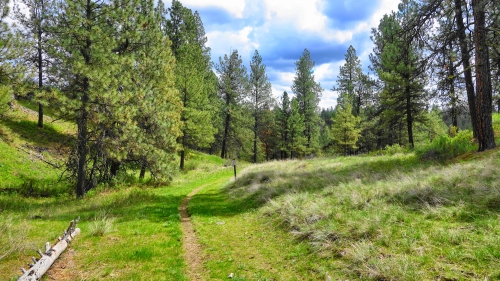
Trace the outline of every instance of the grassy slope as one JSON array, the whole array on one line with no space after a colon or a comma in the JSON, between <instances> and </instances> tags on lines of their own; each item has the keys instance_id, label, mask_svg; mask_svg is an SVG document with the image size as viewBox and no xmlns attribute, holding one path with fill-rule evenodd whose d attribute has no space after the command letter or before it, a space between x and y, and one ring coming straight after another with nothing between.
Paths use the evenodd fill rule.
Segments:
<instances>
[{"instance_id":1,"label":"grassy slope","mask_svg":"<svg viewBox=\"0 0 500 281\"><path fill-rule=\"evenodd\" d=\"M41 248L47 240L53 242L67 226L70 220L81 217L79 225L83 232L72 245L75 254L71 261L74 267L66 270L67 280L186 280L182 246L178 206L182 198L192 190L208 182L219 182L231 177L232 169L222 167L223 162L220 158L198 154L193 154L189 160L190 171L179 175L170 187L148 188L137 186L106 188L88 193L84 200L76 200L60 187L52 188L60 172L16 147L49 149L43 152L45 160L56 162L64 157L63 153L58 153L56 144L67 141L72 129L70 124L63 122L51 124L46 122L46 128L40 130L36 126L36 113L18 109L0 120L0 184L0 250L0 280L16 280L20 273L19 268L25 265L35 253L32 249ZM102 236L94 235L96 229L103 229L106 223L110 226ZM40 192L30 193L28 197L22 191L36 189ZM2 258L5 253L11 251L10 254Z\"/></svg>"},{"instance_id":2,"label":"grassy slope","mask_svg":"<svg viewBox=\"0 0 500 281\"><path fill-rule=\"evenodd\" d=\"M0 119L0 188L7 188L14 187L27 182L35 182L39 185L48 184L57 181L59 173L50 165L38 160L41 158L46 161L61 166L64 160L64 156L68 151L68 145L75 130L75 126L70 123L62 121L56 121L46 115L45 120L45 128L41 129L37 127L37 116L36 112L18 106L15 110L8 113Z\"/></svg>"},{"instance_id":3,"label":"grassy slope","mask_svg":"<svg viewBox=\"0 0 500 281\"><path fill-rule=\"evenodd\" d=\"M413 155L346 158L275 162L252 166L224 185L218 184L231 178L232 168L223 168L220 158L195 154L190 160L191 171L179 175L171 187L143 188L135 186L103 189L89 194L84 200L75 200L66 194L39 199L0 191L0 249L10 245L18 246L13 253L0 261L0 280L15 280L22 265L29 261L33 248L41 248L45 241L55 239L73 217L80 216L82 233L72 245L75 253L72 280L186 280L177 207L183 197L198 186L207 186L191 200L190 209L200 242L204 247L204 280L225 280L230 272L235 274L234 280L323 280L329 275L335 280L482 280L499 280L500 235L500 180L495 168L499 166L499 152L495 150L480 154L472 153L451 164L420 163ZM67 124L47 130L37 130L33 116L19 115L0 120L0 135L9 142L1 141L0 178L8 188L18 188L28 178L35 182L52 181L58 176L51 167L13 148L27 142L29 147L53 147L71 132ZM92 226L99 225L103 214L108 218L101 220L111 224L111 230L100 236L92 235ZM57 162L56 150L48 150L46 158ZM21 237L30 242L19 247Z\"/></svg>"},{"instance_id":4,"label":"grassy slope","mask_svg":"<svg viewBox=\"0 0 500 281\"><path fill-rule=\"evenodd\" d=\"M206 250L206 280L223 280L232 271L238 280L324 280L328 275L337 280L500 280L500 271L497 266L500 261L500 179L497 168L500 164L500 150L481 153L469 153L448 164L421 162L412 154L374 157L363 156L357 157L300 161L272 162L249 167L233 182L223 189L205 189L190 202L199 237ZM500 118L496 114L496 128Z\"/></svg>"}]
</instances>

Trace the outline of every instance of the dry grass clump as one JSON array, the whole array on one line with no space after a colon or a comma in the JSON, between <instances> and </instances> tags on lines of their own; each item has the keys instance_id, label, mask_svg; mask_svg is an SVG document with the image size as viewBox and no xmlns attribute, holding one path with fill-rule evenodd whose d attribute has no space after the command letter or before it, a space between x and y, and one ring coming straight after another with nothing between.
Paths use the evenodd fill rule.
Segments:
<instances>
[{"instance_id":1,"label":"dry grass clump","mask_svg":"<svg viewBox=\"0 0 500 281\"><path fill-rule=\"evenodd\" d=\"M356 280L479 280L500 278L500 270L489 269L500 262L500 246L499 242L500 224L498 212L500 208L500 178L496 169L500 164L500 152L496 152L475 161L445 165L414 161L413 156L401 155L374 157L353 157L349 159L320 159L307 162L306 166L297 162L284 169L281 176L272 177L272 189L280 191L260 211L278 225L283 226L299 240L308 241L314 250L319 252L322 257L330 257L340 271ZM261 173L272 174L263 165L259 171L252 171L255 177ZM299 165L305 169L301 175Z\"/></svg>"},{"instance_id":2,"label":"dry grass clump","mask_svg":"<svg viewBox=\"0 0 500 281\"><path fill-rule=\"evenodd\" d=\"M96 236L103 236L108 233L112 231L113 227L114 218L110 217L110 216L109 212L105 210L100 210L97 214L94 218L94 219L89 225L89 231L91 235Z\"/></svg>"},{"instance_id":3,"label":"dry grass clump","mask_svg":"<svg viewBox=\"0 0 500 281\"><path fill-rule=\"evenodd\" d=\"M27 222L21 222L23 223L15 222L12 216L4 217L0 216L0 260L1 260L12 254L16 252L21 252L30 248L31 244L26 241L26 235L28 228Z\"/></svg>"}]
</instances>

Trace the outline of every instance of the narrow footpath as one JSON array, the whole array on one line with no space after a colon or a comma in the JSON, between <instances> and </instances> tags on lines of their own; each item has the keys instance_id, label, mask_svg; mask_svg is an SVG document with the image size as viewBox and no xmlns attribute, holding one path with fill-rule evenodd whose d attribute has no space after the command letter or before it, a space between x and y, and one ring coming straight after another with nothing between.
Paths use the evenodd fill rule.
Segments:
<instances>
[{"instance_id":1,"label":"narrow footpath","mask_svg":"<svg viewBox=\"0 0 500 281\"><path fill-rule=\"evenodd\" d=\"M202 274L203 261L202 256L203 254L202 249L196 238L194 226L191 220L190 215L188 209L189 202L193 196L197 194L198 192L209 184L205 184L197 188L187 195L187 197L183 199L179 208L179 213L181 217L181 227L183 234L183 240L184 258L187 264L188 268L188 274L189 280L202 280Z\"/></svg>"}]
</instances>

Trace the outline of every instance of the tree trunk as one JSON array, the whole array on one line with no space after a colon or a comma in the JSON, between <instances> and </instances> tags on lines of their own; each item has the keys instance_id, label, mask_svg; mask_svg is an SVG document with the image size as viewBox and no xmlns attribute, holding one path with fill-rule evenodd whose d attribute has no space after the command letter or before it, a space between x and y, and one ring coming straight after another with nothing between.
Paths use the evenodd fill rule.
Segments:
<instances>
[{"instance_id":1,"label":"tree trunk","mask_svg":"<svg viewBox=\"0 0 500 281\"><path fill-rule=\"evenodd\" d=\"M77 183L76 188L76 194L78 198L83 198L85 193L86 177L86 168L87 146L87 125L88 113L86 107L88 100L88 95L85 93L82 98L83 105L82 106L81 111L77 119L78 131L77 147L78 155Z\"/></svg>"},{"instance_id":2,"label":"tree trunk","mask_svg":"<svg viewBox=\"0 0 500 281\"><path fill-rule=\"evenodd\" d=\"M42 42L42 30L41 23L40 21L38 28L38 49L37 47L38 55L38 59L37 57L38 63L38 84L39 90L41 90L43 86L43 62L41 40ZM39 128L43 128L43 106L40 102L38 105L38 126ZM43 7L43 3L42 1L42 5Z\"/></svg>"},{"instance_id":3,"label":"tree trunk","mask_svg":"<svg viewBox=\"0 0 500 281\"><path fill-rule=\"evenodd\" d=\"M409 78L406 78L405 81L406 85L405 86L406 106L406 112L408 139L410 146L411 149L414 149L413 128L412 127L413 123L413 119L411 101L411 92L409 83L410 83Z\"/></svg>"},{"instance_id":4,"label":"tree trunk","mask_svg":"<svg viewBox=\"0 0 500 281\"><path fill-rule=\"evenodd\" d=\"M144 163L142 163L139 177L140 179L144 179L146 170L146 166L147 166L145 161L142 162Z\"/></svg>"},{"instance_id":5,"label":"tree trunk","mask_svg":"<svg viewBox=\"0 0 500 281\"><path fill-rule=\"evenodd\" d=\"M110 172L111 176L114 177L116 176L121 164L120 162L113 160L111 161Z\"/></svg>"},{"instance_id":6,"label":"tree trunk","mask_svg":"<svg viewBox=\"0 0 500 281\"><path fill-rule=\"evenodd\" d=\"M463 14L462 7L463 0L455 0L455 15L457 27L458 36L460 44L462 64L463 64L466 89L470 114L474 137L478 137L478 125L476 109L475 92L473 84L472 76L472 72L470 64L470 58L469 49L467 45L466 33L464 32L466 31L463 19L462 12Z\"/></svg>"},{"instance_id":7,"label":"tree trunk","mask_svg":"<svg viewBox=\"0 0 500 281\"><path fill-rule=\"evenodd\" d=\"M77 181L76 192L77 198L83 198L85 193L86 177L86 168L87 146L87 127L88 117L87 104L89 101L90 82L88 77L83 77L83 85L80 112L77 117L78 135L78 158ZM81 51L86 65L91 64L91 57L90 57L92 41L88 36L85 41L85 47ZM92 15L91 1L87 0L86 9L86 17L91 23ZM92 26L88 25L87 30L90 34Z\"/></svg>"},{"instance_id":8,"label":"tree trunk","mask_svg":"<svg viewBox=\"0 0 500 281\"><path fill-rule=\"evenodd\" d=\"M17 281L33 281L40 280L44 274L45 274L55 261L67 247L74 237L80 233L80 228L72 228L57 244L50 248L50 243L47 242L45 252L41 254L41 258L27 271L23 269L23 275ZM72 220L72 225L74 222Z\"/></svg>"},{"instance_id":9,"label":"tree trunk","mask_svg":"<svg viewBox=\"0 0 500 281\"><path fill-rule=\"evenodd\" d=\"M227 155L227 140L229 132L230 114L228 111L226 114L224 130L223 141L222 140L221 158L224 159Z\"/></svg>"},{"instance_id":10,"label":"tree trunk","mask_svg":"<svg viewBox=\"0 0 500 281\"><path fill-rule=\"evenodd\" d=\"M458 120L457 99L455 89L455 70L453 65L453 61L451 55L452 50L453 52L453 46L451 40L449 43L449 52L446 54L448 58L448 79L449 87L451 102L451 111L452 125L457 128L458 128Z\"/></svg>"},{"instance_id":11,"label":"tree trunk","mask_svg":"<svg viewBox=\"0 0 500 281\"><path fill-rule=\"evenodd\" d=\"M180 170L184 170L185 158L185 151L184 149L180 151Z\"/></svg>"},{"instance_id":12,"label":"tree trunk","mask_svg":"<svg viewBox=\"0 0 500 281\"><path fill-rule=\"evenodd\" d=\"M492 92L490 66L487 42L486 17L485 8L486 10L486 1L482 0L473 0L472 5L474 16L474 33L476 65L476 109L478 125L478 135L479 151L491 149L495 147L494 132L492 126Z\"/></svg>"},{"instance_id":13,"label":"tree trunk","mask_svg":"<svg viewBox=\"0 0 500 281\"><path fill-rule=\"evenodd\" d=\"M182 148L180 158L180 170L184 170L185 160L185 155L186 135L186 130L184 129L182 133L181 142ZM183 108L186 108L187 106L187 86L185 83L183 91ZM181 117L181 121L186 127L185 122L187 121L183 113Z\"/></svg>"},{"instance_id":14,"label":"tree trunk","mask_svg":"<svg viewBox=\"0 0 500 281\"><path fill-rule=\"evenodd\" d=\"M258 131L257 133L258 125L258 119L259 118L255 117L254 130L254 134L253 151L253 163L257 163L257 139Z\"/></svg>"}]
</instances>

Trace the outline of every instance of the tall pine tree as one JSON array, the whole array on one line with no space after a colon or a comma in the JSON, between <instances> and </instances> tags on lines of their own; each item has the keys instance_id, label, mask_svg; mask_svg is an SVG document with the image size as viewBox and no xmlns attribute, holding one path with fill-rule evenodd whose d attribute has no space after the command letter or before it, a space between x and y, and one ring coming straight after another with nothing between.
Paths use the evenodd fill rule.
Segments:
<instances>
[{"instance_id":1,"label":"tall pine tree","mask_svg":"<svg viewBox=\"0 0 500 281\"><path fill-rule=\"evenodd\" d=\"M224 57L219 59L219 63L215 67L219 77L218 88L219 97L221 98L223 107L222 109L223 129L221 133L221 158L225 158L228 156L229 146L232 144L236 145L239 141L241 145L241 139L239 140L238 130L243 126L238 126L238 122L240 122L244 113L242 104L246 97L246 93L248 81L246 69L242 63L242 59L237 50L234 50L230 56L224 55Z\"/></svg>"},{"instance_id":2,"label":"tall pine tree","mask_svg":"<svg viewBox=\"0 0 500 281\"><path fill-rule=\"evenodd\" d=\"M208 147L214 140L215 129L212 122L214 112L210 106L209 94L215 90L214 81L207 79L211 72L208 49L205 45L206 41L203 26L198 14L193 14L191 10L182 6L179 1L174 0L169 10L170 19L167 22L167 33L174 43L172 46L172 51L175 55L176 59L176 69L175 73L176 81L176 86L179 91L183 106L183 111L181 116L182 124L182 135L179 140L180 146L180 169L184 169L185 156L187 148L199 148Z\"/></svg>"},{"instance_id":3,"label":"tall pine tree","mask_svg":"<svg viewBox=\"0 0 500 281\"><path fill-rule=\"evenodd\" d=\"M253 142L253 162L257 164L257 159L258 151L257 151L259 139L259 133L262 129L264 119L263 116L266 111L266 109L270 107L272 103L271 89L271 85L265 71L266 71L266 67L262 62L262 58L256 50L250 63L250 73L249 82L251 106L253 117L253 131L254 135Z\"/></svg>"},{"instance_id":4,"label":"tall pine tree","mask_svg":"<svg viewBox=\"0 0 500 281\"><path fill-rule=\"evenodd\" d=\"M292 89L296 97L299 109L299 113L303 116L304 124L304 130L303 135L306 139L306 149L305 153L312 153L319 149L319 128L318 124L320 120L318 112L318 106L321 96L322 89L319 83L315 82L313 73L315 64L311 59L310 53L306 48L302 54L301 58L295 63L296 67L296 75L293 82Z\"/></svg>"}]
</instances>

